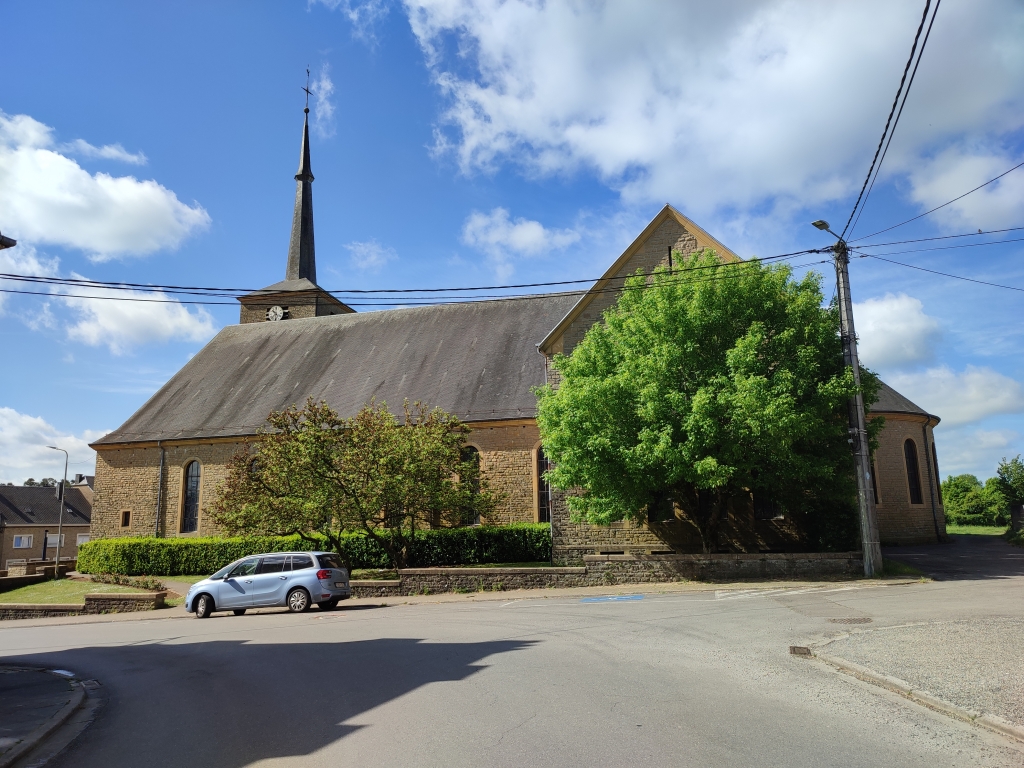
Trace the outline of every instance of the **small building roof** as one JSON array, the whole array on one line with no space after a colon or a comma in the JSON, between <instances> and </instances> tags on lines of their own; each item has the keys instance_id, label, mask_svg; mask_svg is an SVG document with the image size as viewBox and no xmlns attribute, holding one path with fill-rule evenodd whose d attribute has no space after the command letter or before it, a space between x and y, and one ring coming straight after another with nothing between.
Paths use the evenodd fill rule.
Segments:
<instances>
[{"instance_id":1,"label":"small building roof","mask_svg":"<svg viewBox=\"0 0 1024 768\"><path fill-rule=\"evenodd\" d=\"M868 408L869 412L874 414L901 413L924 416L935 420L936 424L940 421L939 417L929 413L924 409L914 403L880 380L877 394L878 398L876 402Z\"/></svg>"},{"instance_id":2,"label":"small building roof","mask_svg":"<svg viewBox=\"0 0 1024 768\"><path fill-rule=\"evenodd\" d=\"M54 487L29 486L0 486L0 515L6 526L40 525L57 526L59 521L60 503ZM91 501L81 488L69 485L65 490L64 525L89 525L91 520Z\"/></svg>"},{"instance_id":3,"label":"small building roof","mask_svg":"<svg viewBox=\"0 0 1024 768\"><path fill-rule=\"evenodd\" d=\"M442 408L468 422L534 417L537 409L532 388L544 384L546 362L535 346L578 299L575 293L482 301L227 326L123 425L92 445L96 446L178 439L254 435L272 411L303 404L308 396L325 401L345 417L353 415L372 398L386 402L393 412L400 411L404 399Z\"/></svg>"}]
</instances>

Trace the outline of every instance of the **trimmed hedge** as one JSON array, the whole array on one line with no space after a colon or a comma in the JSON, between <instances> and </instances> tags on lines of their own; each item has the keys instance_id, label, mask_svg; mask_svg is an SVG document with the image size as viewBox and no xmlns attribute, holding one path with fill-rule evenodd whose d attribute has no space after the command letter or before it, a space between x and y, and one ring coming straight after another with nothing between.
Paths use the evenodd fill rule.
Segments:
<instances>
[{"instance_id":1,"label":"trimmed hedge","mask_svg":"<svg viewBox=\"0 0 1024 768\"><path fill-rule=\"evenodd\" d=\"M211 573L239 558L264 552L327 549L326 544L312 545L297 536L286 537L126 538L99 539L82 544L79 548L77 566L82 573L109 573L125 575L167 576ZM417 535L410 554L410 567L447 566L510 562L538 562L551 560L551 538L548 524L524 524L495 527L486 526L466 528L427 530ZM353 568L390 568L391 563L385 551L365 535L354 533L346 536L342 548Z\"/></svg>"}]
</instances>

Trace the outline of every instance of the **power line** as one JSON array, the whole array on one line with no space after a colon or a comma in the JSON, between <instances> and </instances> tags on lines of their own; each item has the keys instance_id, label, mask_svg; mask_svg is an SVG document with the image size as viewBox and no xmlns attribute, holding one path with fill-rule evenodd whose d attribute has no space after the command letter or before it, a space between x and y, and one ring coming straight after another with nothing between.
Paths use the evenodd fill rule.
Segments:
<instances>
[{"instance_id":1,"label":"power line","mask_svg":"<svg viewBox=\"0 0 1024 768\"><path fill-rule=\"evenodd\" d=\"M244 288L225 288L152 284L89 280L84 278L65 278L35 275L20 275L12 273L0 273L0 279L79 288L94 288L100 290L133 290L145 292L159 292L231 298L237 298L246 294L259 292ZM615 281L628 279L634 275L622 275L603 278L597 278L518 284L446 288L392 289L349 289L325 291L334 295L398 294L421 293L449 293L569 285L597 282L601 280ZM765 262L791 258L801 255L823 253L829 249L807 249L799 251L736 262L730 262L714 265L683 267L673 268L673 273L714 269L721 267L736 266L754 261Z\"/></svg>"},{"instance_id":2,"label":"power line","mask_svg":"<svg viewBox=\"0 0 1024 768\"><path fill-rule=\"evenodd\" d=\"M929 273L959 280L1021 292L1024 292L1024 288L995 283L943 272L884 258L882 256L857 252L859 255L887 262L896 265Z\"/></svg>"},{"instance_id":3,"label":"power line","mask_svg":"<svg viewBox=\"0 0 1024 768\"><path fill-rule=\"evenodd\" d=\"M991 184L1012 172L1024 166L1024 162L1021 162L1004 172L995 177L949 201L918 215L899 223L860 238L851 242L856 242L873 237L912 222L954 203L967 196Z\"/></svg>"},{"instance_id":4,"label":"power line","mask_svg":"<svg viewBox=\"0 0 1024 768\"><path fill-rule=\"evenodd\" d=\"M873 255L894 255L930 251L967 248L996 245L1008 243L1024 241L1024 238L1011 238L1002 240L977 243L960 244L947 246L938 246L926 248L910 249L900 251L886 252L879 254L870 254Z\"/></svg>"},{"instance_id":5,"label":"power line","mask_svg":"<svg viewBox=\"0 0 1024 768\"><path fill-rule=\"evenodd\" d=\"M905 106L932 29L939 7L941 0L936 0L936 4L917 58L916 62L894 122L877 167L861 206L850 230L850 236L856 228L878 177L883 163ZM926 1L924 16L927 16L928 9ZM913 58L913 49L910 56Z\"/></svg>"},{"instance_id":6,"label":"power line","mask_svg":"<svg viewBox=\"0 0 1024 768\"><path fill-rule=\"evenodd\" d=\"M845 236L860 205L873 174L895 114L900 101L910 68L913 63L919 40L930 8L931 0L926 0L923 15L914 39L910 55L904 70L898 89L870 167L857 199L840 237L841 240Z\"/></svg>"},{"instance_id":7,"label":"power line","mask_svg":"<svg viewBox=\"0 0 1024 768\"><path fill-rule=\"evenodd\" d=\"M863 244L857 247L863 248L874 247L880 247L913 243L968 237L973 237L1023 230L1024 226L985 231L979 230L973 233L967 233L951 235L912 239L900 241L894 241L885 243Z\"/></svg>"},{"instance_id":8,"label":"power line","mask_svg":"<svg viewBox=\"0 0 1024 768\"><path fill-rule=\"evenodd\" d=\"M137 297L113 295L87 295L0 288L0 293L81 299L124 301L148 303L169 303L203 305L216 305L237 306L236 301L208 301L202 300ZM410 300L400 300L373 302L351 302L351 306L375 306L388 307L397 305L412 306L435 306L445 304L470 303L481 300L527 300L539 298L549 294L497 294L499 295L442 297L437 300L429 300L425 297L414 297ZM562 292L557 295L597 295L631 290L646 289L648 285L634 287L622 286ZM668 282L679 282L702 283L742 277L742 273L727 274L674 280ZM828 263L826 259L792 266L797 269L818 264ZM736 266L735 264L708 265L707 269L714 269ZM753 261L737 263L749 266Z\"/></svg>"}]
</instances>

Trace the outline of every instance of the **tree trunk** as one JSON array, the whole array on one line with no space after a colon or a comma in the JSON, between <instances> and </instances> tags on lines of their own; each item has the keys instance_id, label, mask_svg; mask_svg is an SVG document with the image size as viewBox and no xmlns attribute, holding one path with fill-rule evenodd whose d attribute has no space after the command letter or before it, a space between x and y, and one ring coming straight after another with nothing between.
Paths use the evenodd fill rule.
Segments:
<instances>
[{"instance_id":1,"label":"tree trunk","mask_svg":"<svg viewBox=\"0 0 1024 768\"><path fill-rule=\"evenodd\" d=\"M701 539L703 554L711 554L717 550L720 524L727 510L730 498L725 489L699 489L690 486L673 490L675 498L697 529Z\"/></svg>"}]
</instances>

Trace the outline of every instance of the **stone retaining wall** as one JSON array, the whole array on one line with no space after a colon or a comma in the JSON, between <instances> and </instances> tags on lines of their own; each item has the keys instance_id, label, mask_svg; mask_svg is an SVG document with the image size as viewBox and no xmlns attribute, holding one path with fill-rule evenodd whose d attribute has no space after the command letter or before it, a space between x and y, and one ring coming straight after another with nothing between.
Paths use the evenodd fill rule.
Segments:
<instances>
[{"instance_id":1,"label":"stone retaining wall","mask_svg":"<svg viewBox=\"0 0 1024 768\"><path fill-rule=\"evenodd\" d=\"M83 604L28 604L0 603L0 620L56 617L142 611L163 608L166 592L154 593L99 593L86 595Z\"/></svg>"},{"instance_id":2,"label":"stone retaining wall","mask_svg":"<svg viewBox=\"0 0 1024 768\"><path fill-rule=\"evenodd\" d=\"M18 588L45 581L47 577L44 573L39 574L23 575L13 575L0 577L0 593L9 591Z\"/></svg>"},{"instance_id":3,"label":"stone retaining wall","mask_svg":"<svg viewBox=\"0 0 1024 768\"><path fill-rule=\"evenodd\" d=\"M655 555L635 554L586 556L582 567L498 568L420 568L399 570L400 580L384 581L355 581L351 583L354 597L368 597L547 588L583 587L616 584L665 582L688 580L713 582L778 579L797 579L812 580L863 575L862 555L858 552L840 553L776 553L696 555Z\"/></svg>"}]
</instances>

